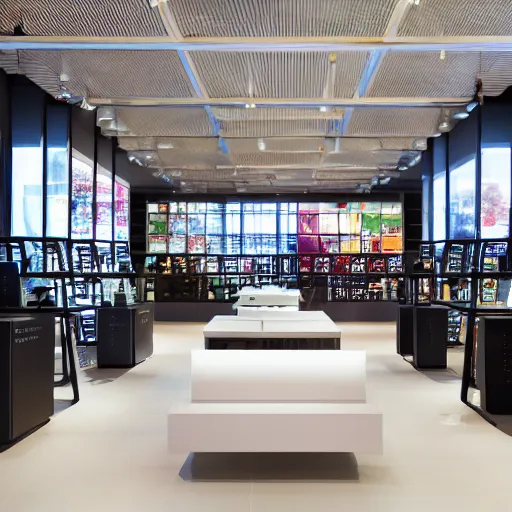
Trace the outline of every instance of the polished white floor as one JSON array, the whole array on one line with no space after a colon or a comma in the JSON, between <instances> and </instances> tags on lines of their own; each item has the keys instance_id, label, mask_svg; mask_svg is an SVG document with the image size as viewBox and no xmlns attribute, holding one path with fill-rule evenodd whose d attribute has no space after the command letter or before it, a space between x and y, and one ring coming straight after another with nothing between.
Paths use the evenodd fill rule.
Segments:
<instances>
[{"instance_id":1,"label":"polished white floor","mask_svg":"<svg viewBox=\"0 0 512 512\"><path fill-rule=\"evenodd\" d=\"M510 483L512 471L512 439L494 428L461 404L458 397L460 382L451 372L419 373L395 354L395 328L393 324L344 324L343 347L368 350L368 401L378 404L384 414L384 456L359 456L358 480L308 481L308 467L301 468L306 481L286 481L286 475L280 475L281 481L254 479L233 482L225 480L200 482L181 479L179 473L188 455L169 456L166 450L166 413L172 400L186 396L188 388L187 362L191 348L202 347L201 324L157 324L155 356L127 373L107 370L91 372L92 380L82 385L82 399L79 404L63 411L37 433L0 455L0 511L31 512L125 512L138 511L215 512L390 511L394 512L510 510L512 506ZM303 466L322 462L302 460Z\"/></svg>"}]
</instances>

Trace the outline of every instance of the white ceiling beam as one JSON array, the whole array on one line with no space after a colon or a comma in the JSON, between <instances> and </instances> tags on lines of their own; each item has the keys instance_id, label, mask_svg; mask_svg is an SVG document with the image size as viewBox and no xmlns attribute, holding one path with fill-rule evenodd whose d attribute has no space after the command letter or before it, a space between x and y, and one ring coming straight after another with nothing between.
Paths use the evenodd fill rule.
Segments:
<instances>
[{"instance_id":1,"label":"white ceiling beam","mask_svg":"<svg viewBox=\"0 0 512 512\"><path fill-rule=\"evenodd\" d=\"M322 106L347 107L368 107L372 108L381 107L458 107L466 105L472 101L472 97L444 98L368 98L335 99L311 98L87 98L88 103L96 106L103 105L116 106L149 107L153 106L164 107L184 107L225 106L244 107L252 104L256 107L279 107L316 108Z\"/></svg>"},{"instance_id":2,"label":"white ceiling beam","mask_svg":"<svg viewBox=\"0 0 512 512\"><path fill-rule=\"evenodd\" d=\"M170 37L149 37L145 38L123 37L68 37L46 36L0 36L0 50L167 50L200 51L319 51L323 52L344 51L371 51L375 50L412 51L459 51L512 52L512 36L498 37L485 36L479 37L442 37L418 38L414 37L378 38L187 38L181 41L175 41Z\"/></svg>"}]
</instances>

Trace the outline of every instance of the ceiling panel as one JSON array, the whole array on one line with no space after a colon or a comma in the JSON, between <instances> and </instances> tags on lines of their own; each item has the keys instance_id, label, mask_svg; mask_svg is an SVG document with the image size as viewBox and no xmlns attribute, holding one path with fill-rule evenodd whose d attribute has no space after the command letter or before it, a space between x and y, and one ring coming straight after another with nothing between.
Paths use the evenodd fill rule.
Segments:
<instances>
[{"instance_id":1,"label":"ceiling panel","mask_svg":"<svg viewBox=\"0 0 512 512\"><path fill-rule=\"evenodd\" d=\"M115 119L111 128L108 123L101 128L109 135L117 134L121 136L154 137L189 137L212 136L213 132L208 116L204 108L180 107L167 108L149 107L132 108L128 107L119 107L114 109L115 113Z\"/></svg>"},{"instance_id":2,"label":"ceiling panel","mask_svg":"<svg viewBox=\"0 0 512 512\"><path fill-rule=\"evenodd\" d=\"M321 98L326 97L349 98L354 95L368 56L368 52L344 52L332 54L321 52L192 52L192 56L201 79L210 97L216 98L237 97L272 98Z\"/></svg>"},{"instance_id":3,"label":"ceiling panel","mask_svg":"<svg viewBox=\"0 0 512 512\"><path fill-rule=\"evenodd\" d=\"M4 69L5 72L9 74L14 74L18 73L18 51L0 51L0 68Z\"/></svg>"},{"instance_id":4,"label":"ceiling panel","mask_svg":"<svg viewBox=\"0 0 512 512\"><path fill-rule=\"evenodd\" d=\"M510 0L492 0L492 2L479 0L421 0L418 5L412 5L399 28L398 36L424 37L429 36L508 36L512 35L512 12Z\"/></svg>"},{"instance_id":5,"label":"ceiling panel","mask_svg":"<svg viewBox=\"0 0 512 512\"><path fill-rule=\"evenodd\" d=\"M323 112L318 108L298 108L290 107L286 108L274 107L251 108L235 107L212 107L211 110L216 119L220 121L294 121L305 120L327 120L332 118L341 120L343 117L343 109L337 109L333 112Z\"/></svg>"},{"instance_id":6,"label":"ceiling panel","mask_svg":"<svg viewBox=\"0 0 512 512\"><path fill-rule=\"evenodd\" d=\"M503 93L508 87L512 85L512 53L490 52L482 54L482 68L481 77L483 85L484 95L489 96L497 96Z\"/></svg>"},{"instance_id":7,"label":"ceiling panel","mask_svg":"<svg viewBox=\"0 0 512 512\"><path fill-rule=\"evenodd\" d=\"M358 166L376 167L390 165L397 165L398 162L402 155L402 151L396 151L381 150L377 151L361 151L341 153L335 153L327 155L323 163L324 166L335 165Z\"/></svg>"},{"instance_id":8,"label":"ceiling panel","mask_svg":"<svg viewBox=\"0 0 512 512\"><path fill-rule=\"evenodd\" d=\"M301 136L322 136L326 134L326 121L319 119L313 119L311 120L300 120L294 121L290 120L282 121L224 121L220 122L220 134L224 137L278 137Z\"/></svg>"},{"instance_id":9,"label":"ceiling panel","mask_svg":"<svg viewBox=\"0 0 512 512\"><path fill-rule=\"evenodd\" d=\"M60 73L69 75L69 81L65 85L75 96L102 98L159 97L190 97L195 96L193 89L179 58L177 52L171 51L156 52L152 51L69 51L55 52L33 51L20 51L20 69L36 83L51 93L53 88L58 87Z\"/></svg>"},{"instance_id":10,"label":"ceiling panel","mask_svg":"<svg viewBox=\"0 0 512 512\"><path fill-rule=\"evenodd\" d=\"M262 152L258 152L256 153L235 153L231 155L231 159L234 165L242 166L246 167L261 166L277 167L282 166L295 166L305 168L310 168L317 167L320 163L321 155L318 153L304 153L306 154L290 153Z\"/></svg>"},{"instance_id":11,"label":"ceiling panel","mask_svg":"<svg viewBox=\"0 0 512 512\"><path fill-rule=\"evenodd\" d=\"M326 143L326 139L322 137L310 138L305 137L293 138L249 138L225 139L230 153L248 153L261 151L262 144L265 151L272 152L297 152L301 153L308 152L320 152L325 150Z\"/></svg>"},{"instance_id":12,"label":"ceiling panel","mask_svg":"<svg viewBox=\"0 0 512 512\"><path fill-rule=\"evenodd\" d=\"M477 75L481 68L481 57L479 53L446 52L443 61L440 52L391 52L385 55L372 83L371 83L366 96L373 97L416 97L437 98L470 97L474 95Z\"/></svg>"},{"instance_id":13,"label":"ceiling panel","mask_svg":"<svg viewBox=\"0 0 512 512\"><path fill-rule=\"evenodd\" d=\"M406 137L411 136L425 137L430 136L437 132L441 110L436 108L355 108L348 127L346 135L350 136L369 137Z\"/></svg>"},{"instance_id":14,"label":"ceiling panel","mask_svg":"<svg viewBox=\"0 0 512 512\"><path fill-rule=\"evenodd\" d=\"M194 152L184 151L180 149L167 149L163 150L158 150L158 154L163 167L168 168L196 169L200 170L205 169L215 169L216 166L222 166L231 165L231 162L228 156L222 153L217 149L207 152ZM197 144L201 143L198 139Z\"/></svg>"},{"instance_id":15,"label":"ceiling panel","mask_svg":"<svg viewBox=\"0 0 512 512\"><path fill-rule=\"evenodd\" d=\"M339 37L343 36L360 37L382 36L398 0L169 0L168 4L184 37Z\"/></svg>"},{"instance_id":16,"label":"ceiling panel","mask_svg":"<svg viewBox=\"0 0 512 512\"><path fill-rule=\"evenodd\" d=\"M1 0L0 5L0 33L7 35L12 35L16 26L21 27L26 35L35 36L94 36L113 37L127 36L140 37L163 36L167 35L158 11L151 8L149 0L109 0L105 1L91 0Z\"/></svg>"}]
</instances>

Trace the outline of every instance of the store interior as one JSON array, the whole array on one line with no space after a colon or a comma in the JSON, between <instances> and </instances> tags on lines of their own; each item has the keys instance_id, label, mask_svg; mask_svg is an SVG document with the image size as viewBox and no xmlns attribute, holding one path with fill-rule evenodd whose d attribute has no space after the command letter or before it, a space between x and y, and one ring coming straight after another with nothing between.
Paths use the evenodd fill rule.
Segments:
<instances>
[{"instance_id":1,"label":"store interior","mask_svg":"<svg viewBox=\"0 0 512 512\"><path fill-rule=\"evenodd\" d=\"M120 3L3 0L0 11L0 341L0 510L33 511L198 510L245 512L349 508L356 510L478 510L484 495L488 507L508 509L508 473L512 452L512 242L512 28L508 2L417 0L278 1L256 0L126 0ZM475 483L474 467L485 468Z\"/></svg>"}]
</instances>

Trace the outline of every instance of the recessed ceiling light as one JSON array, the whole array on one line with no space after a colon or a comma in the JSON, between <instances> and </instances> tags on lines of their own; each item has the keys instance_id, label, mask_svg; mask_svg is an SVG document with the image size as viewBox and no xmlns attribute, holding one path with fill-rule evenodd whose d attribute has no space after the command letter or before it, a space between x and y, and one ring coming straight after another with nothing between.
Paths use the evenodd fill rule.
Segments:
<instances>
[{"instance_id":1,"label":"recessed ceiling light","mask_svg":"<svg viewBox=\"0 0 512 512\"><path fill-rule=\"evenodd\" d=\"M446 58L446 52L445 50L441 50L440 53L440 60L445 60Z\"/></svg>"},{"instance_id":2,"label":"recessed ceiling light","mask_svg":"<svg viewBox=\"0 0 512 512\"><path fill-rule=\"evenodd\" d=\"M323 113L327 112L327 108L326 106L323 106L319 107L320 112L324 112Z\"/></svg>"},{"instance_id":3,"label":"recessed ceiling light","mask_svg":"<svg viewBox=\"0 0 512 512\"><path fill-rule=\"evenodd\" d=\"M258 141L258 149L261 151L265 151L266 149L266 145L264 140L260 138Z\"/></svg>"},{"instance_id":4,"label":"recessed ceiling light","mask_svg":"<svg viewBox=\"0 0 512 512\"><path fill-rule=\"evenodd\" d=\"M469 112L471 112L478 106L478 102L477 101L473 101L466 106L466 110Z\"/></svg>"},{"instance_id":5,"label":"recessed ceiling light","mask_svg":"<svg viewBox=\"0 0 512 512\"><path fill-rule=\"evenodd\" d=\"M415 6L419 6L420 4L420 0L413 0L413 2Z\"/></svg>"},{"instance_id":6,"label":"recessed ceiling light","mask_svg":"<svg viewBox=\"0 0 512 512\"><path fill-rule=\"evenodd\" d=\"M448 130L449 126L449 123L445 121L441 123L440 123L439 127L438 127L440 131L444 131Z\"/></svg>"},{"instance_id":7,"label":"recessed ceiling light","mask_svg":"<svg viewBox=\"0 0 512 512\"><path fill-rule=\"evenodd\" d=\"M157 148L160 149L173 149L174 147L172 143L170 142L160 142L157 144Z\"/></svg>"},{"instance_id":8,"label":"recessed ceiling light","mask_svg":"<svg viewBox=\"0 0 512 512\"><path fill-rule=\"evenodd\" d=\"M456 119L460 120L465 119L469 117L469 113L465 111L460 111L462 112L458 112L453 115L453 118Z\"/></svg>"}]
</instances>

